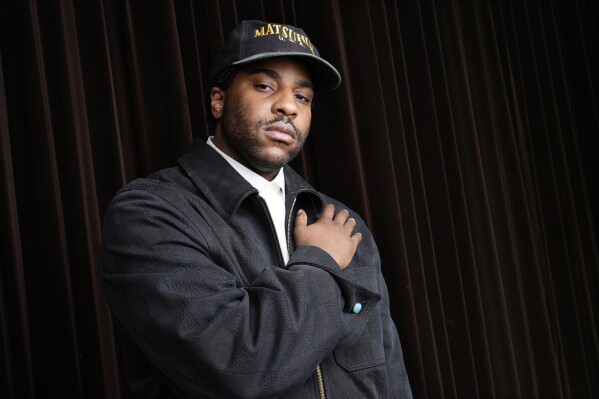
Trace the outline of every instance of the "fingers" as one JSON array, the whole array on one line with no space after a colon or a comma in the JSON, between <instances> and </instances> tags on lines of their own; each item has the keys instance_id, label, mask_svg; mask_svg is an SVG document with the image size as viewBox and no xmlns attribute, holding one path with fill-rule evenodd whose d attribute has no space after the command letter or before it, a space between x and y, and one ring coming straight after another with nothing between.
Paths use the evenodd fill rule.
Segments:
<instances>
[{"instance_id":1,"label":"fingers","mask_svg":"<svg viewBox=\"0 0 599 399\"><path fill-rule=\"evenodd\" d=\"M297 228L301 229L306 227L308 221L306 213L301 209L297 212L296 217L296 219L295 224L297 230Z\"/></svg>"},{"instance_id":2,"label":"fingers","mask_svg":"<svg viewBox=\"0 0 599 399\"><path fill-rule=\"evenodd\" d=\"M341 226L350 234L354 229L356 225L355 219L349 217L349 212L344 209L335 214L335 210L334 205L328 204L325 208L321 217L323 221L331 220L335 223Z\"/></svg>"},{"instance_id":3,"label":"fingers","mask_svg":"<svg viewBox=\"0 0 599 399\"><path fill-rule=\"evenodd\" d=\"M336 216L334 221L337 223L343 223L342 226L343 228L350 237L350 238L353 243L355 248L356 248L362 240L362 234L358 232L352 235L356 225L356 222L354 218L349 218L349 212L345 210L341 210Z\"/></svg>"},{"instance_id":4,"label":"fingers","mask_svg":"<svg viewBox=\"0 0 599 399\"><path fill-rule=\"evenodd\" d=\"M351 218L348 218L345 222L343 226L344 230L345 229L350 235L354 229L356 225L356 223L355 219Z\"/></svg>"},{"instance_id":5,"label":"fingers","mask_svg":"<svg viewBox=\"0 0 599 399\"><path fill-rule=\"evenodd\" d=\"M349 217L349 212L346 210L342 210L336 214L333 220L336 223L340 225L344 225L348 219Z\"/></svg>"},{"instance_id":6,"label":"fingers","mask_svg":"<svg viewBox=\"0 0 599 399\"><path fill-rule=\"evenodd\" d=\"M361 233L357 233L350 237L356 248L357 248L358 244L359 245L363 238Z\"/></svg>"},{"instance_id":7,"label":"fingers","mask_svg":"<svg viewBox=\"0 0 599 399\"><path fill-rule=\"evenodd\" d=\"M326 205L321 217L322 220L332 220L334 216L334 212L335 210L334 205L330 204Z\"/></svg>"},{"instance_id":8,"label":"fingers","mask_svg":"<svg viewBox=\"0 0 599 399\"><path fill-rule=\"evenodd\" d=\"M312 246L319 247L330 255L337 263L343 271L351 262L362 239L362 234L354 231L356 227L356 220L350 217L349 212L344 209L335 214L335 207L331 203L325 206L321 216L316 223L308 224L308 217L305 211L299 210L296 216L296 221L294 231L295 242L297 247L304 246Z\"/></svg>"},{"instance_id":9,"label":"fingers","mask_svg":"<svg viewBox=\"0 0 599 399\"><path fill-rule=\"evenodd\" d=\"M331 220L340 225L342 225L348 220L349 216L349 212L345 209L335 214L335 208L333 204L327 204L324 209L324 210L320 219L325 221L327 220Z\"/></svg>"}]
</instances>

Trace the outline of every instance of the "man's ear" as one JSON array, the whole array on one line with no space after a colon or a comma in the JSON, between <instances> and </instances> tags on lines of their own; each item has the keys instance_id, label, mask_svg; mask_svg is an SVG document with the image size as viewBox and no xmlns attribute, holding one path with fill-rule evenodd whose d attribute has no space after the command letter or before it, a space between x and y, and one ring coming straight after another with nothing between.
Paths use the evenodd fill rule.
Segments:
<instances>
[{"instance_id":1,"label":"man's ear","mask_svg":"<svg viewBox=\"0 0 599 399\"><path fill-rule=\"evenodd\" d=\"M213 117L217 120L221 118L223 112L225 95L226 93L225 91L217 87L213 87L210 94L211 102L211 110Z\"/></svg>"}]
</instances>

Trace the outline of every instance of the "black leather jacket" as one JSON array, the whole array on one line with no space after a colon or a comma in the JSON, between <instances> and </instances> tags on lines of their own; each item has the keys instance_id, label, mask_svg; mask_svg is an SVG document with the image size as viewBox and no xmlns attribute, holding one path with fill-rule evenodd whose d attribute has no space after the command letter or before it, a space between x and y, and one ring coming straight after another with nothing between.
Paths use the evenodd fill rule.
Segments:
<instances>
[{"instance_id":1,"label":"black leather jacket","mask_svg":"<svg viewBox=\"0 0 599 399\"><path fill-rule=\"evenodd\" d=\"M372 236L359 216L350 211L364 237L350 265L343 272L327 253L316 247L293 247L294 216L298 209L305 209L312 223L321 213L325 203L333 203L338 211L347 207L317 192L289 167L285 167L290 260L284 265L272 223L265 204L258 194L226 161L204 142L196 141L181 158L178 166L128 184L114 198L107 213L103 234L102 256L105 291L112 313L126 375L132 391L140 398L176 397L187 398L320 398L319 385L323 385L326 398L409 398L411 394L397 333L389 314L388 293L381 273L379 255ZM359 313L352 312L358 302L363 307Z\"/></svg>"}]
</instances>

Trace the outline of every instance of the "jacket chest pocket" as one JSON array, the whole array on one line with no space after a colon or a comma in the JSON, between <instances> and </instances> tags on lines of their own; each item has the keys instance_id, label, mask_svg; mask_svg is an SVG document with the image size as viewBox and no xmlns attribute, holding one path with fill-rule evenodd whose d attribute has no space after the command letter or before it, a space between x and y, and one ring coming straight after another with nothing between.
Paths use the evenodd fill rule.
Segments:
<instances>
[{"instance_id":1,"label":"jacket chest pocket","mask_svg":"<svg viewBox=\"0 0 599 399\"><path fill-rule=\"evenodd\" d=\"M338 365L351 372L379 366L385 364L385 359L384 340L381 322L378 305L372 309L372 313L368 315L360 315L360 317L367 316L370 318L355 340L340 346L335 349L334 354L335 359Z\"/></svg>"}]
</instances>

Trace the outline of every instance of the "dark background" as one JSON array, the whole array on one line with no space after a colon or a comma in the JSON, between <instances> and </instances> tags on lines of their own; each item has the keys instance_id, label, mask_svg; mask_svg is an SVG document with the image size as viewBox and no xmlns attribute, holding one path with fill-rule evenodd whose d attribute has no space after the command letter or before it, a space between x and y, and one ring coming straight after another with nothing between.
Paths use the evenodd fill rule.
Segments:
<instances>
[{"instance_id":1,"label":"dark background","mask_svg":"<svg viewBox=\"0 0 599 399\"><path fill-rule=\"evenodd\" d=\"M0 1L0 262L0 397L7 398L128 398L118 366L109 311L103 297L99 258L101 224L109 198L126 182L173 163L195 136L206 138L205 93L211 57L238 20L255 18L303 27L323 55L341 70L344 80L338 91L318 96L311 135L303 153L293 166L320 190L339 199L361 213L377 239L415 398L470 397L599 397L598 281L599 267L595 232L598 218L599 59L598 8L595 1L326 0L276 1L191 0L151 1L116 0L62 1Z\"/></svg>"}]
</instances>

